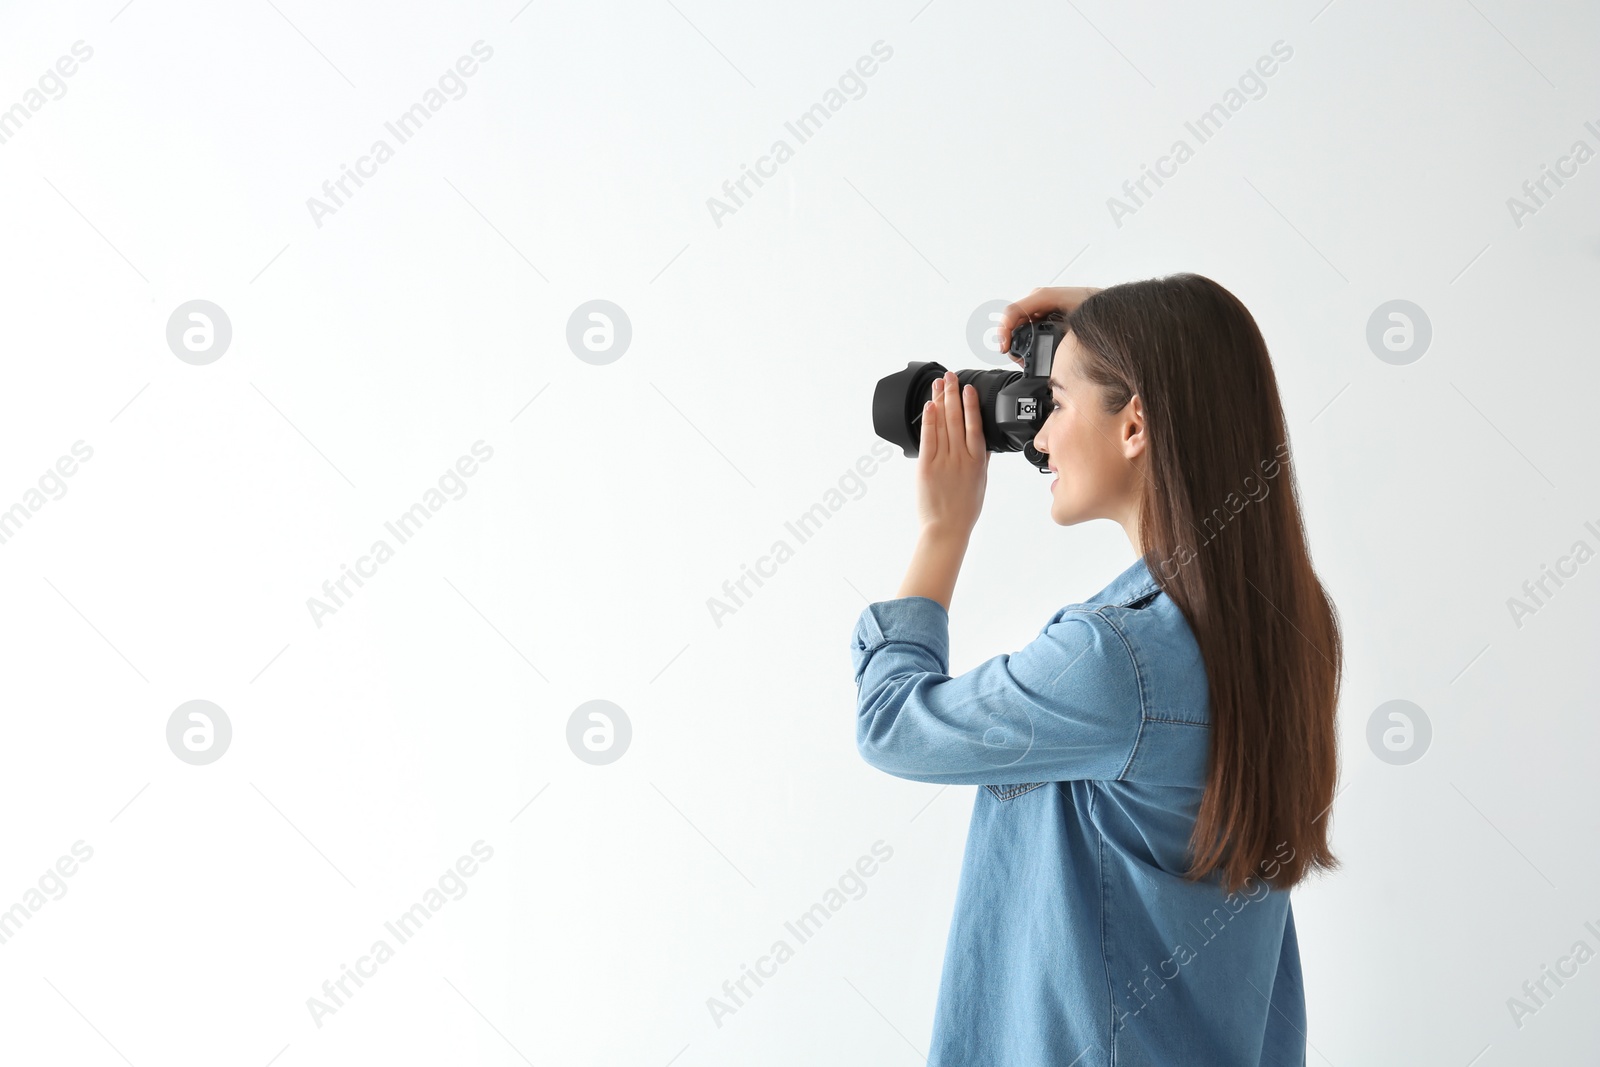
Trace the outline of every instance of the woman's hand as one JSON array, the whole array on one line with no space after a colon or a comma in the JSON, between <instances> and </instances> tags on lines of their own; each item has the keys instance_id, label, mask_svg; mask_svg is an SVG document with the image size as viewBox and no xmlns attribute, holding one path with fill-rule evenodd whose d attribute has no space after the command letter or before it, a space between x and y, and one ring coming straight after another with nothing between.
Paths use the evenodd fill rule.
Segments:
<instances>
[{"instance_id":1,"label":"woman's hand","mask_svg":"<svg viewBox=\"0 0 1600 1067\"><path fill-rule=\"evenodd\" d=\"M932 384L932 398L923 408L917 475L920 519L924 530L966 539L975 525L983 505L989 457L977 395L970 385L961 390L955 372L948 372Z\"/></svg>"},{"instance_id":2,"label":"woman's hand","mask_svg":"<svg viewBox=\"0 0 1600 1067\"><path fill-rule=\"evenodd\" d=\"M1051 287L1033 289L1029 295L1007 306L1004 310L998 326L998 338L1001 353L1009 353L1012 330L1025 323L1041 318L1053 312L1070 313L1090 296L1103 290L1090 287ZM1020 365L1024 362L1016 355L1011 355L1012 360Z\"/></svg>"}]
</instances>

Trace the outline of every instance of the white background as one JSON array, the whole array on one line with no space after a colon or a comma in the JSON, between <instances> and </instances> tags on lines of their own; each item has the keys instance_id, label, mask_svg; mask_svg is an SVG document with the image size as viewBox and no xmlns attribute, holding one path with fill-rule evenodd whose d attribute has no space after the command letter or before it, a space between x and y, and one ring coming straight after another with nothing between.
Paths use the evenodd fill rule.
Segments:
<instances>
[{"instance_id":1,"label":"white background","mask_svg":"<svg viewBox=\"0 0 1600 1067\"><path fill-rule=\"evenodd\" d=\"M80 39L94 55L1 145L0 509L12 507L81 439L94 455L0 547L5 663L0 910L20 903L77 840L94 853L0 948L0 1060L33 1064L916 1064L926 1048L973 787L939 789L874 772L855 753L848 637L863 605L895 595L914 537L912 463L897 454L720 627L706 605L872 450L871 385L912 358L981 368L965 337L974 308L1049 284L1103 285L1190 269L1218 280L1252 308L1274 354L1316 565L1339 607L1348 643L1335 840L1343 871L1295 890L1314 1064L1576 1064L1600 1043L1600 962L1589 962L1518 1028L1506 1003L1600 924L1594 791L1600 562L1589 562L1519 628L1506 602L1600 523L1593 450L1600 161L1591 161L1518 227L1506 201L1600 124L1597 6L1480 0L1201 5L745 4L344 4L115 1L3 7L0 108L15 106ZM1044 477L1009 453L993 458L987 504L952 607L953 670L1022 646L1055 609L1096 591L1132 561L1118 527L1054 527ZM494 458L320 628L306 606L480 439ZM480 839L494 857L320 1027L306 1005ZM1294 52L1213 138L1120 227L1106 206L1279 40ZM894 857L719 1027L706 1007L881 838ZM1367 317L1392 298L1416 302L1433 323L1430 349L1405 367L1381 362L1365 343ZM1367 718L1391 698L1423 707L1434 733L1424 759L1390 766L1367 746ZM167 748L167 719L193 698L222 706L234 732L221 760L191 767ZM624 708L634 733L622 759L592 767L567 746L568 716L594 698ZM168 316L194 298L225 309L234 339L215 363L188 365L166 345ZM625 309L634 339L617 362L593 366L567 348L568 316L594 298ZM494 54L407 144L384 131L481 39ZM784 130L880 40L894 53L805 145ZM396 155L318 227L306 204L382 136ZM719 226L706 202L783 136L796 154Z\"/></svg>"}]
</instances>

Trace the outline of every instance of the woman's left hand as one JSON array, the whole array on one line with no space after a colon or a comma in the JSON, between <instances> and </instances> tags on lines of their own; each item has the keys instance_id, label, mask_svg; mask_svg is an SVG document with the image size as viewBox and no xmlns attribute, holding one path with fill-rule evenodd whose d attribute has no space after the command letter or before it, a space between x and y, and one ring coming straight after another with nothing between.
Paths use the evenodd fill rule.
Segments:
<instances>
[{"instance_id":1,"label":"woman's left hand","mask_svg":"<svg viewBox=\"0 0 1600 1067\"><path fill-rule=\"evenodd\" d=\"M982 509L990 453L986 446L978 398L972 386L960 388L954 371L933 382L932 399L924 405L917 471L919 514L923 528L966 537L974 527Z\"/></svg>"}]
</instances>

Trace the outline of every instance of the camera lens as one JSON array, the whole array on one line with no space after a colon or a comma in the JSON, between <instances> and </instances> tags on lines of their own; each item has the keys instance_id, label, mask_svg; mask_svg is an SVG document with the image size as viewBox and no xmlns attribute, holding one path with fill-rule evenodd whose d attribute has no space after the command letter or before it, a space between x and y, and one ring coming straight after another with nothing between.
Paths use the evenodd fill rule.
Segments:
<instances>
[{"instance_id":1,"label":"camera lens","mask_svg":"<svg viewBox=\"0 0 1600 1067\"><path fill-rule=\"evenodd\" d=\"M1061 334L1048 315L1044 321L1021 324L1013 333L1008 354L1025 363L1023 369L965 369L957 372L958 390L973 385L987 449L991 452L1023 452L1028 462L1042 471L1047 469L1047 459L1031 445L1046 418L1052 396L1047 378L1054 342ZM872 409L873 429L879 437L900 447L907 459L919 456L924 406L931 397L933 383L948 371L938 362L909 362L904 369L880 378L874 391Z\"/></svg>"},{"instance_id":2,"label":"camera lens","mask_svg":"<svg viewBox=\"0 0 1600 1067\"><path fill-rule=\"evenodd\" d=\"M1036 430L1040 408L1038 379L1033 385L1023 386L1023 373L1013 369L963 369L956 372L958 395L969 383L976 390L986 443L990 451L1019 451ZM933 383L947 372L944 366L935 362L911 362L903 369L879 379L873 397L873 427L878 436L900 447L907 458L919 455L924 405L931 397ZM1025 395L1033 398L1017 403Z\"/></svg>"}]
</instances>

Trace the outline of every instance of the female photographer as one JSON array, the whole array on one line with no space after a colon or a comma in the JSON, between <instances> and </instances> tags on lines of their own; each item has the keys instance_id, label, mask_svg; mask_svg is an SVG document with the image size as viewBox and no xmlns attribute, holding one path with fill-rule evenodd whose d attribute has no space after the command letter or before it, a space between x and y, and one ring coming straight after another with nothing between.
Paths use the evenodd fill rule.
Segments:
<instances>
[{"instance_id":1,"label":"female photographer","mask_svg":"<svg viewBox=\"0 0 1600 1067\"><path fill-rule=\"evenodd\" d=\"M857 620L851 646L858 691L857 748L872 766L917 782L978 785L936 1006L931 1066L1082 1067L1295 1065L1305 1063L1305 1004L1289 890L1314 871L1336 867L1326 824L1337 780L1335 721L1342 657L1337 616L1309 560L1278 389L1264 340L1247 308L1217 283L1191 273L1095 289L1038 289L1005 311L1001 350L1018 324L1063 311L1067 325L1050 378L1054 404L1033 442L1057 476L1050 486L1050 518L1061 527L1104 518L1121 524L1137 558L1102 590L1053 614L1028 645L951 677L948 666L948 611L958 572L983 502L988 458L978 400L970 386L958 396L953 372L935 383L923 413L917 477L921 531L898 598L869 604Z\"/></svg>"}]
</instances>

